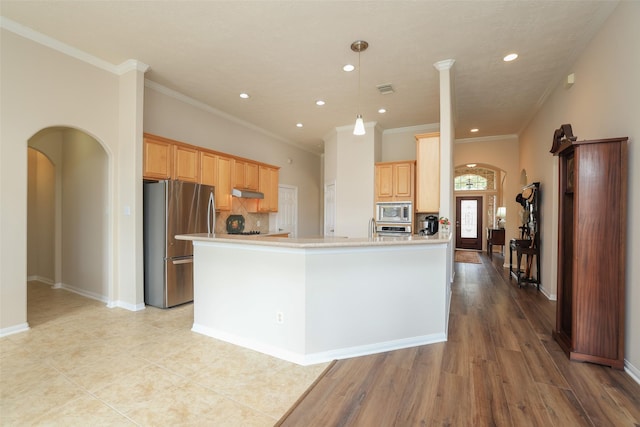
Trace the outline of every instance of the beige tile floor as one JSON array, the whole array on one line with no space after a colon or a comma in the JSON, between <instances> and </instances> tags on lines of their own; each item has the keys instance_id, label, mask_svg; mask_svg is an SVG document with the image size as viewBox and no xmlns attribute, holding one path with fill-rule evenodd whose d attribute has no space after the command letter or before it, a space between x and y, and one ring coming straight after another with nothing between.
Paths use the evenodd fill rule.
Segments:
<instances>
[{"instance_id":1,"label":"beige tile floor","mask_svg":"<svg viewBox=\"0 0 640 427\"><path fill-rule=\"evenodd\" d=\"M303 367L191 332L194 308L190 304L167 310L150 307L139 312L106 308L103 303L37 282L29 282L28 287L28 320L31 330L0 339L0 426L38 425L97 426L139 425L144 426L174 425L195 426L271 426L281 417L325 368L326 364Z\"/></svg>"}]
</instances>

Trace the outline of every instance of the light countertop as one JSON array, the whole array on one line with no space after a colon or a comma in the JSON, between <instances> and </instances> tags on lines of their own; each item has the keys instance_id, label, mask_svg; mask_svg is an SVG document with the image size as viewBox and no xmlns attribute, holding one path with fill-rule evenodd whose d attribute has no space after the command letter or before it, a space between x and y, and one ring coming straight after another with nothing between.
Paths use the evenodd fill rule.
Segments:
<instances>
[{"instance_id":1,"label":"light countertop","mask_svg":"<svg viewBox=\"0 0 640 427\"><path fill-rule=\"evenodd\" d=\"M371 238L320 237L314 238L299 238L271 237L268 235L238 235L220 234L210 235L206 233L177 235L175 239L184 240L190 240L196 242L208 242L238 244L247 244L278 247L301 248L361 247L374 246L385 246L418 245L446 243L450 241L451 237L450 233L441 233L431 236L412 235L407 237L385 236L378 236Z\"/></svg>"}]
</instances>

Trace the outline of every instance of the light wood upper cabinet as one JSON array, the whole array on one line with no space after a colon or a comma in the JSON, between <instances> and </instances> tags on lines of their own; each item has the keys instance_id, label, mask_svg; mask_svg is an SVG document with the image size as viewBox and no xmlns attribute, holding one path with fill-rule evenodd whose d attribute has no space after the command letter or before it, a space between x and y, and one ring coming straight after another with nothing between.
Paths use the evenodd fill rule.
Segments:
<instances>
[{"instance_id":1,"label":"light wood upper cabinet","mask_svg":"<svg viewBox=\"0 0 640 427\"><path fill-rule=\"evenodd\" d=\"M204 151L200 151L200 183L206 185L216 186L218 181L217 176L217 162L218 156L212 153Z\"/></svg>"},{"instance_id":2,"label":"light wood upper cabinet","mask_svg":"<svg viewBox=\"0 0 640 427\"><path fill-rule=\"evenodd\" d=\"M199 151L195 148L187 146L178 145L174 145L174 172L172 176L173 179L189 182L198 182L199 178L200 162Z\"/></svg>"},{"instance_id":3,"label":"light wood upper cabinet","mask_svg":"<svg viewBox=\"0 0 640 427\"><path fill-rule=\"evenodd\" d=\"M375 168L375 192L377 200L391 199L393 196L393 164L377 164Z\"/></svg>"},{"instance_id":4,"label":"light wood upper cabinet","mask_svg":"<svg viewBox=\"0 0 640 427\"><path fill-rule=\"evenodd\" d=\"M376 202L381 201L413 201L414 197L415 167L415 162L411 161L405 161L401 162L391 162L377 163L375 166L375 194Z\"/></svg>"},{"instance_id":5,"label":"light wood upper cabinet","mask_svg":"<svg viewBox=\"0 0 640 427\"><path fill-rule=\"evenodd\" d=\"M231 185L231 173L232 159L224 156L216 156L217 158L216 164L217 174L217 181L215 185L215 197L216 209L221 210L231 210L232 206Z\"/></svg>"},{"instance_id":6,"label":"light wood upper cabinet","mask_svg":"<svg viewBox=\"0 0 640 427\"><path fill-rule=\"evenodd\" d=\"M215 187L215 198L216 210L226 211L231 210L231 158L218 155L212 152L204 151L200 151L200 184L211 185Z\"/></svg>"},{"instance_id":7,"label":"light wood upper cabinet","mask_svg":"<svg viewBox=\"0 0 640 427\"><path fill-rule=\"evenodd\" d=\"M270 168L269 172L270 178L270 202L269 206L270 208L270 212L278 212L279 208L279 170L275 168Z\"/></svg>"},{"instance_id":8,"label":"light wood upper cabinet","mask_svg":"<svg viewBox=\"0 0 640 427\"><path fill-rule=\"evenodd\" d=\"M279 169L260 165L259 168L259 191L264 194L264 199L258 200L258 212L278 212L278 191Z\"/></svg>"},{"instance_id":9,"label":"light wood upper cabinet","mask_svg":"<svg viewBox=\"0 0 640 427\"><path fill-rule=\"evenodd\" d=\"M173 145L166 141L145 136L143 142L143 174L144 178L162 180L171 178L172 171L173 149Z\"/></svg>"},{"instance_id":10,"label":"light wood upper cabinet","mask_svg":"<svg viewBox=\"0 0 640 427\"><path fill-rule=\"evenodd\" d=\"M396 198L408 200L413 200L414 194L415 170L415 162L407 162L394 165L394 174L393 181L394 187L393 191Z\"/></svg>"},{"instance_id":11,"label":"light wood upper cabinet","mask_svg":"<svg viewBox=\"0 0 640 427\"><path fill-rule=\"evenodd\" d=\"M234 169L234 187L237 188L257 191L259 187L259 169L258 164L235 159Z\"/></svg>"},{"instance_id":12,"label":"light wood upper cabinet","mask_svg":"<svg viewBox=\"0 0 640 427\"><path fill-rule=\"evenodd\" d=\"M278 212L278 181L279 169L273 166L233 156L154 135L145 133L143 140L143 179L150 180L173 179L190 182L196 182L207 185L213 185L215 189L216 210L228 211L232 210L232 188L236 187L244 190L261 191L265 194L265 200L260 203L255 199L247 203L246 209L251 212Z\"/></svg>"},{"instance_id":13,"label":"light wood upper cabinet","mask_svg":"<svg viewBox=\"0 0 640 427\"><path fill-rule=\"evenodd\" d=\"M440 192L440 137L439 133L430 133L426 134L416 135L416 145L417 149L416 154L417 161L416 168L416 212L433 213L439 212Z\"/></svg>"}]
</instances>

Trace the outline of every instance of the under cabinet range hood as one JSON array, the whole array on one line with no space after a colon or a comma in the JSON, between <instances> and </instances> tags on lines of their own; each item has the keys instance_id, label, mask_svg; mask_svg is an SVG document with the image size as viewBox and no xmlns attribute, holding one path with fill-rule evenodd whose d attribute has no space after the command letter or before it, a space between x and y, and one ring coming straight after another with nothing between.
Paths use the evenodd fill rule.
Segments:
<instances>
[{"instance_id":1,"label":"under cabinet range hood","mask_svg":"<svg viewBox=\"0 0 640 427\"><path fill-rule=\"evenodd\" d=\"M233 188L232 191L232 196L241 198L258 199L264 199L264 194L260 192L248 190Z\"/></svg>"}]
</instances>

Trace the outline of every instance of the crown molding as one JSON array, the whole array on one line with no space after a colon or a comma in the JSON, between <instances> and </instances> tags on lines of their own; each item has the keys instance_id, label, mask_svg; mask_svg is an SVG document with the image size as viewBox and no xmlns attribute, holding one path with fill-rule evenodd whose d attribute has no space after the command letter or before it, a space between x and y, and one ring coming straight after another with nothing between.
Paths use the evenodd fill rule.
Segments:
<instances>
[{"instance_id":1,"label":"crown molding","mask_svg":"<svg viewBox=\"0 0 640 427\"><path fill-rule=\"evenodd\" d=\"M96 57L86 52L69 45L51 37L2 16L0 16L0 28L4 29L39 44L47 47L113 74L117 75L121 75L134 69L139 71L146 72L149 66L139 61L132 59L126 61L119 65L115 65L109 62Z\"/></svg>"},{"instance_id":2,"label":"crown molding","mask_svg":"<svg viewBox=\"0 0 640 427\"><path fill-rule=\"evenodd\" d=\"M461 143L468 143L489 142L493 142L499 140L513 140L514 142L518 142L518 134L507 134L505 135L498 135L479 137L465 138L457 139L453 142L456 144Z\"/></svg>"},{"instance_id":3,"label":"crown molding","mask_svg":"<svg viewBox=\"0 0 640 427\"><path fill-rule=\"evenodd\" d=\"M440 123L433 123L431 124L427 124L411 126L399 128L395 128L383 130L383 134L388 135L386 134L409 133L417 133L436 132L440 130Z\"/></svg>"},{"instance_id":4,"label":"crown molding","mask_svg":"<svg viewBox=\"0 0 640 427\"><path fill-rule=\"evenodd\" d=\"M445 59L447 60L442 60L435 63L433 65L437 70L442 71L451 69L455 62L455 59Z\"/></svg>"},{"instance_id":5,"label":"crown molding","mask_svg":"<svg viewBox=\"0 0 640 427\"><path fill-rule=\"evenodd\" d=\"M133 59L129 59L116 67L117 73L115 74L122 75L130 71L137 71L145 73L149 70L150 66L140 61Z\"/></svg>"}]
</instances>

